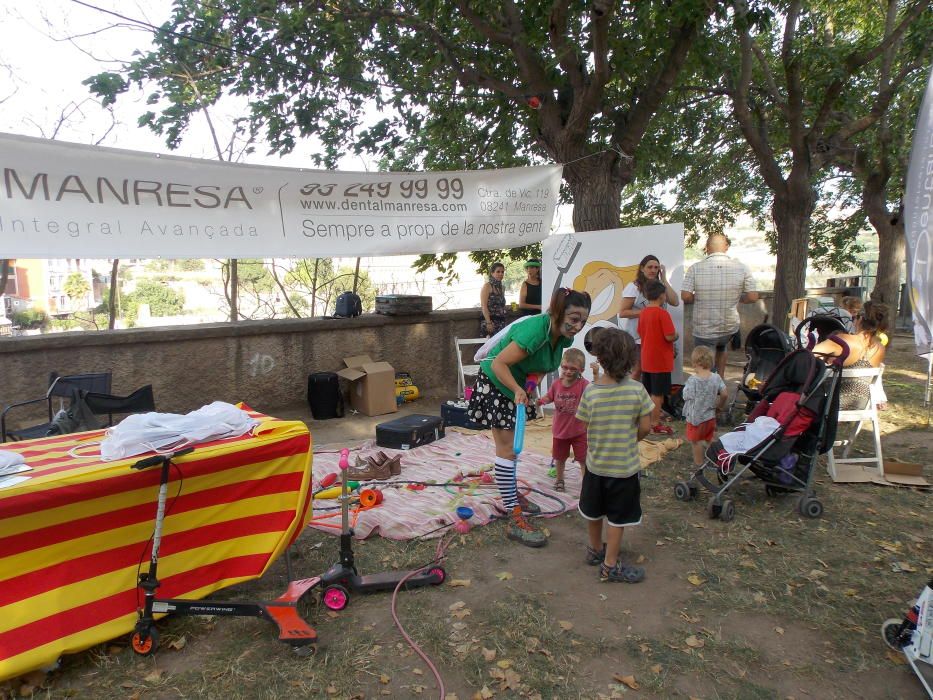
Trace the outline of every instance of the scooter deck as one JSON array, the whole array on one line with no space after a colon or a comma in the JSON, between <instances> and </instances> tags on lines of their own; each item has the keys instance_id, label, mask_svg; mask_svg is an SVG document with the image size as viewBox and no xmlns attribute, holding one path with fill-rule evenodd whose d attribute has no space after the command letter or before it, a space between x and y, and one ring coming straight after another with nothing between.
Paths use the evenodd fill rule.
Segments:
<instances>
[{"instance_id":1,"label":"scooter deck","mask_svg":"<svg viewBox=\"0 0 933 700\"><path fill-rule=\"evenodd\" d=\"M351 589L358 591L377 591L394 590L402 579L410 572L406 571L390 571L361 576L355 575L348 580ZM434 571L437 567L422 571L408 579L403 586L403 589L439 584L443 582L444 577Z\"/></svg>"},{"instance_id":2,"label":"scooter deck","mask_svg":"<svg viewBox=\"0 0 933 700\"><path fill-rule=\"evenodd\" d=\"M933 698L933 667L915 658L909 654L905 654L907 660L924 687L930 698Z\"/></svg>"}]
</instances>

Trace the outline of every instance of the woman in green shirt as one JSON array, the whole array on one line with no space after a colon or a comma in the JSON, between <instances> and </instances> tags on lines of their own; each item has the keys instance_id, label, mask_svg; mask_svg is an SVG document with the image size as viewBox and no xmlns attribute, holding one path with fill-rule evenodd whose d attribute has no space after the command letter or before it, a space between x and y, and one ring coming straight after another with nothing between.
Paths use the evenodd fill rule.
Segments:
<instances>
[{"instance_id":1,"label":"woman in green shirt","mask_svg":"<svg viewBox=\"0 0 933 700\"><path fill-rule=\"evenodd\" d=\"M529 546L540 547L547 543L544 535L524 518L523 510L533 514L541 510L518 494L514 449L515 414L517 405L524 405L529 417L534 419L534 407L529 405L526 384L530 374L543 375L559 368L563 351L571 345L574 337L585 326L591 306L590 296L585 292L562 288L554 293L547 313L514 323L482 362L469 404L469 413L472 420L491 428L495 444L495 478L506 509L511 513L512 523L507 536Z\"/></svg>"}]
</instances>

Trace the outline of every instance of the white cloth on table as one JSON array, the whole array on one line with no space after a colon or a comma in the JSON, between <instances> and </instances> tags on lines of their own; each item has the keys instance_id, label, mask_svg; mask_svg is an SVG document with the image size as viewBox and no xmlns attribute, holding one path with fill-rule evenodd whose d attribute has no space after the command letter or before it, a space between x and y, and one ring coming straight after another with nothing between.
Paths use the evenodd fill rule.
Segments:
<instances>
[{"instance_id":1,"label":"white cloth on table","mask_svg":"<svg viewBox=\"0 0 933 700\"><path fill-rule=\"evenodd\" d=\"M186 446L213 440L233 438L251 431L259 422L244 411L229 403L217 401L184 415L154 412L131 415L116 426L108 429L101 444L101 460L112 461L152 451L159 453L173 451Z\"/></svg>"},{"instance_id":2,"label":"white cloth on table","mask_svg":"<svg viewBox=\"0 0 933 700\"><path fill-rule=\"evenodd\" d=\"M760 416L749 424L745 424L745 430L735 430L721 436L719 440L725 450L731 454L742 454L750 450L775 433L780 428L780 423L774 418L767 416Z\"/></svg>"},{"instance_id":3,"label":"white cloth on table","mask_svg":"<svg viewBox=\"0 0 933 700\"><path fill-rule=\"evenodd\" d=\"M8 450L0 450L0 472L8 468L23 464L25 464L25 460L20 453Z\"/></svg>"}]
</instances>

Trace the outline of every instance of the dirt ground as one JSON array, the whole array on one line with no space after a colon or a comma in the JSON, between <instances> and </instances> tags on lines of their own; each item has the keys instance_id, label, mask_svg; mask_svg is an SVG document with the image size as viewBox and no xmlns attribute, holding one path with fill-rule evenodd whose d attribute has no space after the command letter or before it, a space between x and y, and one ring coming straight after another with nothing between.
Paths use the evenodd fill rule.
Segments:
<instances>
[{"instance_id":1,"label":"dirt ground","mask_svg":"<svg viewBox=\"0 0 933 700\"><path fill-rule=\"evenodd\" d=\"M900 616L933 572L930 493L915 489L832 484L820 465L816 489L827 510L822 518L810 521L795 513L795 497L767 498L759 482L749 481L736 495L736 519L729 524L707 518L704 498L686 504L673 499L673 483L685 477L691 460L687 444L646 471L643 485L644 525L626 532L623 554L647 568L647 580L637 585L598 583L595 570L581 561L586 529L575 513L540 521L550 536L548 547L535 551L506 540L502 522L453 538L445 564L448 576L444 585L399 593L397 616L442 673L447 700L475 698L924 698L924 692L909 668L883 645L878 629L885 618ZM300 657L275 640L272 627L259 620L184 618L162 620L162 649L152 658L135 657L124 638L63 659L59 669L0 684L0 697L197 698L434 698L439 690L428 665L411 650L392 621L391 594L355 595L347 609L336 614L309 600L304 612L322 640L314 656ZM927 366L913 355L909 336L897 336L889 354L885 382L890 401L884 417L884 457L923 463L926 478L933 481L928 444L932 433L921 405ZM393 542L376 538L354 545L361 572L415 567L432 559L438 540ZM372 436L377 419L353 416L338 421L312 422L303 407L268 412L309 421L316 444L353 444ZM337 538L308 529L295 545L294 568L302 578L322 571L337 559ZM280 561L266 578L233 588L228 595L242 599L274 597L285 587L285 566ZM407 412L437 413L438 399L425 398L406 407ZM736 354L730 368L735 375L743 358Z\"/></svg>"}]
</instances>

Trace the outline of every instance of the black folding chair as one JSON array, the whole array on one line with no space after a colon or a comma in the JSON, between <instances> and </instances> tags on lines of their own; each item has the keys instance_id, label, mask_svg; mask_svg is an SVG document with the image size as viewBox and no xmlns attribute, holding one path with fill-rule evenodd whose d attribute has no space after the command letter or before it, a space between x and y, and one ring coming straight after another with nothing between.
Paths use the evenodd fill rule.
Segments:
<instances>
[{"instance_id":1,"label":"black folding chair","mask_svg":"<svg viewBox=\"0 0 933 700\"><path fill-rule=\"evenodd\" d=\"M49 378L49 388L44 396L36 399L15 403L5 407L0 414L0 442L27 440L46 436L51 428L54 414L53 403L57 397L63 407L65 400L70 400L79 391L109 394L111 389L112 372L63 375L53 372ZM11 410L41 403L46 402L47 406L48 420L43 423L15 430L7 428L7 415Z\"/></svg>"},{"instance_id":2,"label":"black folding chair","mask_svg":"<svg viewBox=\"0 0 933 700\"><path fill-rule=\"evenodd\" d=\"M143 413L155 411L155 406L152 385L145 385L125 397L93 392L82 393L82 397L93 413L98 416L108 415L108 426L113 426L113 415L118 414L126 414Z\"/></svg>"}]
</instances>

